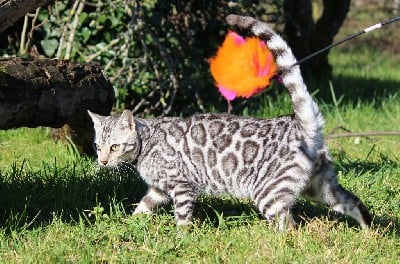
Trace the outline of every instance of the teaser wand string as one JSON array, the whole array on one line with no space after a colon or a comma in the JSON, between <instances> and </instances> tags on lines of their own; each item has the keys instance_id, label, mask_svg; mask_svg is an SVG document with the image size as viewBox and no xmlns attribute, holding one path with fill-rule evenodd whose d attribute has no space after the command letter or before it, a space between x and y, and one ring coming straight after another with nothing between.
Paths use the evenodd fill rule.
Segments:
<instances>
[{"instance_id":1,"label":"teaser wand string","mask_svg":"<svg viewBox=\"0 0 400 264\"><path fill-rule=\"evenodd\" d=\"M299 65L312 58L328 50L345 42L352 39L357 37L365 33L367 33L379 28L380 28L386 25L397 21L400 20L400 16L398 16L385 21L366 28L354 34L350 35L343 39L324 48L309 55L293 64L287 68L286 67L285 71L288 70L297 65Z\"/></svg>"}]
</instances>

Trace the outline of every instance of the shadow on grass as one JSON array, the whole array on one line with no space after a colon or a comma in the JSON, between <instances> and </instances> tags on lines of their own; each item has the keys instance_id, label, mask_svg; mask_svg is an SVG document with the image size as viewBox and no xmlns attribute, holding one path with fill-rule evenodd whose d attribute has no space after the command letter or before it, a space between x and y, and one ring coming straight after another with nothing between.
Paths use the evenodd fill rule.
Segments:
<instances>
[{"instance_id":1,"label":"shadow on grass","mask_svg":"<svg viewBox=\"0 0 400 264\"><path fill-rule=\"evenodd\" d=\"M0 172L0 225L6 230L15 230L47 225L53 220L55 216L67 222L72 221L78 221L83 214L87 215L94 208L98 206L104 207L104 213L108 212L112 204L121 204L128 214L135 208L133 204L138 202L147 190L146 186L133 171L117 173L106 171L91 172L87 170L73 166L58 168L48 166L36 172L21 168L14 167L10 172Z\"/></svg>"},{"instance_id":2,"label":"shadow on grass","mask_svg":"<svg viewBox=\"0 0 400 264\"><path fill-rule=\"evenodd\" d=\"M147 188L134 172L117 174L112 174L108 171L102 171L92 174L84 170L78 171L73 168L58 169L57 171L25 172L16 169L6 174L1 173L0 192L1 201L0 206L1 215L0 223L5 230L9 232L21 229L29 229L39 226L50 224L54 216L61 217L63 221L70 222L77 221L81 216L99 205L104 206L104 213L109 213L109 206L115 201L121 204L128 216L134 208L133 203L137 203L144 194ZM249 224L262 218L255 208L250 200L241 200L233 198L219 198L204 196L197 201L194 217L202 222L206 221L215 226L223 225L231 227ZM333 221L346 222L349 226L359 228L358 224L354 219L333 212L325 206L301 200L293 207L293 214L297 222L306 225L312 218L327 218ZM400 237L400 221L389 216L374 217L374 226L391 233L395 234ZM360 166L375 167L370 164L361 164ZM170 205L165 211L173 212Z\"/></svg>"},{"instance_id":3,"label":"shadow on grass","mask_svg":"<svg viewBox=\"0 0 400 264\"><path fill-rule=\"evenodd\" d=\"M369 79L344 76L336 76L332 78L321 80L317 80L313 78L308 78L307 85L310 93L315 94L314 96L320 103L334 106L336 102L347 105L362 103L373 103L376 108L381 107L383 102L393 96L400 96L400 81L392 80ZM241 114L245 108L248 110L250 115L258 113L266 106L265 101L271 102L271 106L280 101L275 99L285 93L286 93L286 89L281 85L275 82L266 92L257 96L246 99L238 99L233 104L234 114ZM220 111L225 111L226 108L221 108ZM225 103L221 105L225 107Z\"/></svg>"},{"instance_id":4,"label":"shadow on grass","mask_svg":"<svg viewBox=\"0 0 400 264\"><path fill-rule=\"evenodd\" d=\"M25 171L20 168L14 167L12 171L5 173L1 172L0 191L1 202L0 207L0 224L6 230L10 231L22 229L27 229L50 224L55 215L66 222L77 221L83 214L87 215L95 207L99 205L104 206L104 213L108 213L111 205L117 202L123 207L127 215L130 215L135 206L133 204L138 202L147 190L146 186L133 171L113 174L108 171L100 171L96 173L74 167L55 169L51 167L45 168L38 172ZM250 200L241 200L228 197L216 198L204 196L196 202L195 218L202 222L206 221L215 226L226 225L231 227L250 223L262 219ZM293 208L293 214L296 221L304 225L313 218L327 218L333 221L346 222L349 226L359 228L358 224L354 219L335 213L325 206L306 201L301 199ZM387 215L374 216L374 226L400 237L400 220ZM342 157L339 163L341 168L367 170L377 172L382 168L382 164L347 160ZM166 211L172 212L170 205Z\"/></svg>"},{"instance_id":5,"label":"shadow on grass","mask_svg":"<svg viewBox=\"0 0 400 264\"><path fill-rule=\"evenodd\" d=\"M380 159L378 162L369 160L369 156L376 150L374 145L370 150L368 154L362 159L351 159L347 153L343 150L337 151L333 151L332 154L334 162L336 168L339 169L345 173L349 173L350 171L354 171L358 176L366 172L372 173L374 174L379 172L386 168L390 169L391 168L396 168L398 165L400 160L393 156L392 157L386 154L382 153L378 153Z\"/></svg>"},{"instance_id":6,"label":"shadow on grass","mask_svg":"<svg viewBox=\"0 0 400 264\"><path fill-rule=\"evenodd\" d=\"M359 78L343 76L332 77L331 81L334 94L337 100L342 97L342 103L356 103L359 101L366 103L375 102L378 107L388 98L400 92L400 82L395 80L387 80L373 79ZM330 86L330 81L323 81L309 80L309 86L311 91L318 89L317 98L329 104L333 104L334 103Z\"/></svg>"},{"instance_id":7,"label":"shadow on grass","mask_svg":"<svg viewBox=\"0 0 400 264\"><path fill-rule=\"evenodd\" d=\"M251 202L239 203L236 201L232 201L217 199L215 199L208 203L197 203L195 217L202 222L206 221L210 222L213 226L217 227L222 225L230 227L235 227L241 225L251 224L252 222L261 220L263 217L252 204ZM356 228L360 229L358 222L352 218L333 211L328 207L323 205L301 199L300 201L296 203L292 210L295 221L302 226L306 225L313 219L326 219L330 221L347 224L350 228ZM398 237L400 237L400 219L385 215L381 216L373 216L373 228L377 228L389 234L394 234Z\"/></svg>"}]
</instances>

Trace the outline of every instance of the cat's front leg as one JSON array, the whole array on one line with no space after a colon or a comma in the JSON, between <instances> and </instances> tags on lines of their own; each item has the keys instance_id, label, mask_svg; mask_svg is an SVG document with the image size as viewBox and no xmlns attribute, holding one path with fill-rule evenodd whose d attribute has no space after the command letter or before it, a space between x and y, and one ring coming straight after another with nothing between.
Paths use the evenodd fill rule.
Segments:
<instances>
[{"instance_id":1,"label":"cat's front leg","mask_svg":"<svg viewBox=\"0 0 400 264\"><path fill-rule=\"evenodd\" d=\"M133 215L139 214L142 213L150 214L154 212L158 208L163 206L171 202L171 198L164 192L154 187L149 187L147 194L143 197L133 213Z\"/></svg>"},{"instance_id":2,"label":"cat's front leg","mask_svg":"<svg viewBox=\"0 0 400 264\"><path fill-rule=\"evenodd\" d=\"M183 226L191 223L194 207L194 203L197 197L197 193L189 183L178 183L171 194L172 199L173 199L175 219L176 219L177 225Z\"/></svg>"}]
</instances>

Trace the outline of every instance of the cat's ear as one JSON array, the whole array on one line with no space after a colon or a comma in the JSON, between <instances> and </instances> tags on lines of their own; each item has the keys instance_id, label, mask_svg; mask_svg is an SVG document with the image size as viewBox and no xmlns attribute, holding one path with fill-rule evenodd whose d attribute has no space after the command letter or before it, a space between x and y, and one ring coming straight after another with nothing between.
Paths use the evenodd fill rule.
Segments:
<instances>
[{"instance_id":1,"label":"cat's ear","mask_svg":"<svg viewBox=\"0 0 400 264\"><path fill-rule=\"evenodd\" d=\"M105 117L94 113L89 110L87 110L87 111L93 122L95 127L101 126L102 121L104 121Z\"/></svg>"},{"instance_id":2,"label":"cat's ear","mask_svg":"<svg viewBox=\"0 0 400 264\"><path fill-rule=\"evenodd\" d=\"M128 110L124 110L120 117L119 122L120 128L123 130L128 129L134 131L135 131L136 127L136 126L132 112Z\"/></svg>"}]
</instances>

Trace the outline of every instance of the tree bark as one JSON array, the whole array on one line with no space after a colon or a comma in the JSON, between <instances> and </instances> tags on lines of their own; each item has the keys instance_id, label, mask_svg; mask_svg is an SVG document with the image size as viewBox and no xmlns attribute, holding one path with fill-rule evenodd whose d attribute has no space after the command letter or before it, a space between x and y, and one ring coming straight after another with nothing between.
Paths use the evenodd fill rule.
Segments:
<instances>
[{"instance_id":1,"label":"tree bark","mask_svg":"<svg viewBox=\"0 0 400 264\"><path fill-rule=\"evenodd\" d=\"M323 0L324 9L321 18L317 22L313 31L310 42L310 51L315 52L333 43L334 38L336 34L337 34L345 19L349 10L350 4L350 0ZM322 69L328 74L331 75L332 73L332 67L329 63L328 59L328 55L329 51L319 56L315 57L310 65L312 72L317 73Z\"/></svg>"},{"instance_id":2,"label":"tree bark","mask_svg":"<svg viewBox=\"0 0 400 264\"><path fill-rule=\"evenodd\" d=\"M310 54L310 47L309 43L314 29L315 24L312 15L312 7L311 0L285 0L284 3L285 18L286 20L284 31L287 40L292 50L298 61L299 60Z\"/></svg>"},{"instance_id":3,"label":"tree bark","mask_svg":"<svg viewBox=\"0 0 400 264\"><path fill-rule=\"evenodd\" d=\"M111 111L114 100L114 91L112 85L103 75L100 67L95 64L83 64L74 62L58 60L45 60L12 58L14 59L0 59L0 129L6 129L24 126L29 127L45 126L58 128L67 123L70 127L62 129L69 131L73 141L79 146L82 151L87 153L92 151L92 124L87 114L86 109L107 116Z\"/></svg>"},{"instance_id":4,"label":"tree bark","mask_svg":"<svg viewBox=\"0 0 400 264\"><path fill-rule=\"evenodd\" d=\"M289 44L293 49L295 56L299 60L331 44L334 38L344 21L348 12L350 4L350 0L323 0L323 13L320 19L315 23L312 16L312 7L311 0L284 0L284 9L286 18L285 33ZM311 75L315 78L323 78L332 74L332 68L328 60L328 56L329 50L313 58L301 65L302 69L307 75Z\"/></svg>"},{"instance_id":5,"label":"tree bark","mask_svg":"<svg viewBox=\"0 0 400 264\"><path fill-rule=\"evenodd\" d=\"M21 17L28 13L33 11L37 8L45 5L55 1L47 0L0 0L0 33L10 26L15 22Z\"/></svg>"}]
</instances>

